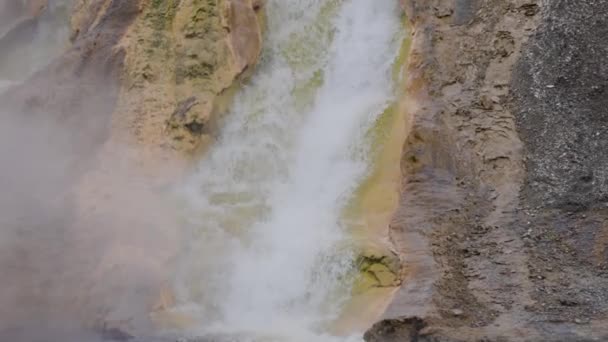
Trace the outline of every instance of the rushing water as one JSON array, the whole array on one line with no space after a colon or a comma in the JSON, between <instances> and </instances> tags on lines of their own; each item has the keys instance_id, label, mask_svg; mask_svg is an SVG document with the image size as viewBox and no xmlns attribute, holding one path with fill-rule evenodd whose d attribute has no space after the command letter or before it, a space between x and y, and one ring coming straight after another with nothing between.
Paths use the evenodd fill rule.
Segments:
<instances>
[{"instance_id":1,"label":"rushing water","mask_svg":"<svg viewBox=\"0 0 608 342\"><path fill-rule=\"evenodd\" d=\"M265 50L259 67L251 82L238 95L215 143L181 191L186 208L184 225L189 227L178 274L180 309L198 318L201 333L235 336L238 341L340 341L348 338L329 336L327 325L340 314L340 307L349 296L354 262L353 247L341 212L369 170L368 142L364 136L394 96L391 67L397 53L401 29L397 0L271 0L267 3L268 23Z\"/></svg>"}]
</instances>

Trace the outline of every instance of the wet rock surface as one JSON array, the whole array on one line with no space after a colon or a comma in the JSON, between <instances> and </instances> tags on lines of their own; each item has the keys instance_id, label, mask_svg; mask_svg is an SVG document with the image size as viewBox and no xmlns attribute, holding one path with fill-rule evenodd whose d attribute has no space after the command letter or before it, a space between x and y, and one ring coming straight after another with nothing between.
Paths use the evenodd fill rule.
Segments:
<instances>
[{"instance_id":1,"label":"wet rock surface","mask_svg":"<svg viewBox=\"0 0 608 342\"><path fill-rule=\"evenodd\" d=\"M608 340L606 269L606 162L605 132L608 115L603 89L606 81L606 14L608 1L585 2L516 0L502 1L402 1L415 30L409 62L406 102L414 123L404 147L402 165L404 176L401 205L391 224L391 238L399 252L406 272L403 284L384 316L385 320L373 327L365 336L368 341L596 341ZM416 335L410 335L412 316L425 322Z\"/></svg>"}]
</instances>

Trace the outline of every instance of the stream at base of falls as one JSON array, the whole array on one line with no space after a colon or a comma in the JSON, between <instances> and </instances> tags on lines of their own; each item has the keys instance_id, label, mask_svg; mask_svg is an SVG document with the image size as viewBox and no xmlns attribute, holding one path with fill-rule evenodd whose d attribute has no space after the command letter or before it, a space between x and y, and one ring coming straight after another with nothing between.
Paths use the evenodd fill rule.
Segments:
<instances>
[{"instance_id":1,"label":"stream at base of falls","mask_svg":"<svg viewBox=\"0 0 608 342\"><path fill-rule=\"evenodd\" d=\"M361 332L353 331L351 337L331 336L332 324L341 314L341 308L349 299L356 272L357 247L350 234L344 210L371 169L371 140L368 133L386 108L394 101L395 85L391 72L404 34L397 0L269 0L266 5L267 23L264 52L257 70L250 81L237 95L229 113L224 116L219 136L193 173L176 191L183 210L184 239L176 277L178 306L175 310L195 318L198 336L225 336L232 341L361 341Z\"/></svg>"}]
</instances>

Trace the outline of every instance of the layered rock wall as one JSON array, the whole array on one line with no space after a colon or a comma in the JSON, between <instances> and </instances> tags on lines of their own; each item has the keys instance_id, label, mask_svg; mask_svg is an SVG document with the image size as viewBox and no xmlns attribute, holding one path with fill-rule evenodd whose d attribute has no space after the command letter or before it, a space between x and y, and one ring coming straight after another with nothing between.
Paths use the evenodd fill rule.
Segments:
<instances>
[{"instance_id":1,"label":"layered rock wall","mask_svg":"<svg viewBox=\"0 0 608 342\"><path fill-rule=\"evenodd\" d=\"M606 43L601 40L608 3L601 1L580 2L519 0L499 1L427 1L405 0L403 4L413 28L413 41L407 70L408 84L404 101L413 125L404 146L402 163L403 183L401 204L391 224L391 237L405 265L403 285L385 314L385 318L366 334L367 341L578 341L607 338L608 328L605 318L604 253L604 151L602 139L605 124L603 63L599 56L605 56Z\"/></svg>"}]
</instances>

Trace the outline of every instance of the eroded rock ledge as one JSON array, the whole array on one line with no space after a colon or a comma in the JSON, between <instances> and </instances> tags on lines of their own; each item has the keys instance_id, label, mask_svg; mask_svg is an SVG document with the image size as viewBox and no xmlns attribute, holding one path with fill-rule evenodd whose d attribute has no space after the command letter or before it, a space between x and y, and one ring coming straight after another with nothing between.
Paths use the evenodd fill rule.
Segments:
<instances>
[{"instance_id":1,"label":"eroded rock ledge","mask_svg":"<svg viewBox=\"0 0 608 342\"><path fill-rule=\"evenodd\" d=\"M146 145L168 145L180 151L192 151L213 134L214 114L224 109L229 90L249 70L255 65L261 51L262 29L260 22L262 4L261 0L226 0L214 1L202 0L166 1L149 0L141 2L139 15L121 42L126 52L125 67L123 78L123 90L118 108L120 125L125 126L138 141ZM112 1L79 0L72 21L74 40L85 33L99 21L98 17Z\"/></svg>"},{"instance_id":2,"label":"eroded rock ledge","mask_svg":"<svg viewBox=\"0 0 608 342\"><path fill-rule=\"evenodd\" d=\"M403 184L401 205L391 224L391 237L406 267L406 278L382 320L366 334L367 341L584 341L608 339L605 222L606 164L608 150L602 137L608 126L604 90L607 77L604 61L608 47L605 37L608 1L466 0L442 1L403 0L403 4L413 28L413 40L407 72L408 86L403 103L413 123L402 156Z\"/></svg>"}]
</instances>

